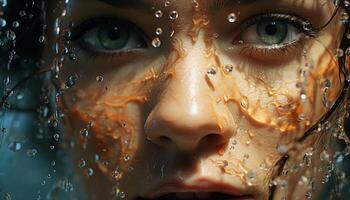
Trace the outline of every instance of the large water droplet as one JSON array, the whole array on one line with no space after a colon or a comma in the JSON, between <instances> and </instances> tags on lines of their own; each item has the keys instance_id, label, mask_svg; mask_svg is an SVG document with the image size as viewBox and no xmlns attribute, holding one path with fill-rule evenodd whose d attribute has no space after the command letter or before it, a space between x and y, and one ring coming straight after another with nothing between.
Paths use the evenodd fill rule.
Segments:
<instances>
[{"instance_id":1,"label":"large water droplet","mask_svg":"<svg viewBox=\"0 0 350 200\"><path fill-rule=\"evenodd\" d=\"M338 48L338 49L335 50L334 55L339 58L343 56L344 55L344 51L343 50Z\"/></svg>"},{"instance_id":2,"label":"large water droplet","mask_svg":"<svg viewBox=\"0 0 350 200\"><path fill-rule=\"evenodd\" d=\"M178 18L178 12L174 10L169 13L169 18L172 20L174 20Z\"/></svg>"},{"instance_id":3,"label":"large water droplet","mask_svg":"<svg viewBox=\"0 0 350 200\"><path fill-rule=\"evenodd\" d=\"M77 75L72 75L70 76L69 76L65 83L66 88L69 88L74 86L75 85L78 78Z\"/></svg>"},{"instance_id":4,"label":"large water droplet","mask_svg":"<svg viewBox=\"0 0 350 200\"><path fill-rule=\"evenodd\" d=\"M0 19L0 28L1 28L5 27L7 23L5 19L1 18Z\"/></svg>"},{"instance_id":5,"label":"large water droplet","mask_svg":"<svg viewBox=\"0 0 350 200\"><path fill-rule=\"evenodd\" d=\"M19 26L19 22L18 21L14 21L12 24L12 25L14 28L18 28Z\"/></svg>"},{"instance_id":6,"label":"large water droplet","mask_svg":"<svg viewBox=\"0 0 350 200\"><path fill-rule=\"evenodd\" d=\"M7 0L0 0L0 4L2 7L6 7L7 5Z\"/></svg>"},{"instance_id":7,"label":"large water droplet","mask_svg":"<svg viewBox=\"0 0 350 200\"><path fill-rule=\"evenodd\" d=\"M156 48L160 47L161 43L161 41L159 37L155 37L152 41L152 46Z\"/></svg>"},{"instance_id":8,"label":"large water droplet","mask_svg":"<svg viewBox=\"0 0 350 200\"><path fill-rule=\"evenodd\" d=\"M237 21L237 15L235 13L231 13L227 16L227 20L231 23L233 23Z\"/></svg>"},{"instance_id":9,"label":"large water droplet","mask_svg":"<svg viewBox=\"0 0 350 200\"><path fill-rule=\"evenodd\" d=\"M155 13L155 17L157 18L161 18L163 16L163 12L161 10L157 10Z\"/></svg>"},{"instance_id":10,"label":"large water droplet","mask_svg":"<svg viewBox=\"0 0 350 200\"><path fill-rule=\"evenodd\" d=\"M156 32L155 30L156 35L161 35L163 31L162 28L156 28Z\"/></svg>"},{"instance_id":11,"label":"large water droplet","mask_svg":"<svg viewBox=\"0 0 350 200\"><path fill-rule=\"evenodd\" d=\"M11 151L15 152L20 150L22 147L22 143L18 141L13 141L9 143L8 147Z\"/></svg>"},{"instance_id":12,"label":"large water droplet","mask_svg":"<svg viewBox=\"0 0 350 200\"><path fill-rule=\"evenodd\" d=\"M104 80L103 76L100 76L100 75L96 77L96 81L98 82L102 82Z\"/></svg>"},{"instance_id":13,"label":"large water droplet","mask_svg":"<svg viewBox=\"0 0 350 200\"><path fill-rule=\"evenodd\" d=\"M93 169L92 168L88 168L87 173L88 176L92 176L94 173Z\"/></svg>"}]
</instances>

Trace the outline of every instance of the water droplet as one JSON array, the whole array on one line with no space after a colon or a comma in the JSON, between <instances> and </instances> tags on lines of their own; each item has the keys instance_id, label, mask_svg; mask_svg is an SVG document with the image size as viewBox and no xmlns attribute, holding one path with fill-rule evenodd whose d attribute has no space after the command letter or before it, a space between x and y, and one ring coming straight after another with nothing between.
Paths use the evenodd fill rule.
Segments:
<instances>
[{"instance_id":1,"label":"water droplet","mask_svg":"<svg viewBox=\"0 0 350 200\"><path fill-rule=\"evenodd\" d=\"M175 30L172 30L170 34L170 38L171 36L172 38L175 33Z\"/></svg>"},{"instance_id":2,"label":"water droplet","mask_svg":"<svg viewBox=\"0 0 350 200\"><path fill-rule=\"evenodd\" d=\"M231 65L227 65L224 67L226 72L229 73L233 71L233 66Z\"/></svg>"},{"instance_id":3,"label":"water droplet","mask_svg":"<svg viewBox=\"0 0 350 200\"><path fill-rule=\"evenodd\" d=\"M305 114L301 113L303 114L298 115L298 121L304 121L306 117L305 118Z\"/></svg>"},{"instance_id":4,"label":"water droplet","mask_svg":"<svg viewBox=\"0 0 350 200\"><path fill-rule=\"evenodd\" d=\"M162 28L158 28L160 27L156 28L156 32L155 30L156 35L161 35L163 31Z\"/></svg>"},{"instance_id":5,"label":"water droplet","mask_svg":"<svg viewBox=\"0 0 350 200\"><path fill-rule=\"evenodd\" d=\"M18 141L13 141L9 143L8 147L11 151L15 152L20 150L22 147L22 143Z\"/></svg>"},{"instance_id":6,"label":"water droplet","mask_svg":"<svg viewBox=\"0 0 350 200\"><path fill-rule=\"evenodd\" d=\"M345 12L341 13L340 20L340 21L345 24L348 23L349 19L349 17L348 13Z\"/></svg>"},{"instance_id":7,"label":"water droplet","mask_svg":"<svg viewBox=\"0 0 350 200\"><path fill-rule=\"evenodd\" d=\"M214 67L209 67L207 71L207 74L210 75L216 75L216 71Z\"/></svg>"},{"instance_id":8,"label":"water droplet","mask_svg":"<svg viewBox=\"0 0 350 200\"><path fill-rule=\"evenodd\" d=\"M5 193L4 196L4 200L12 200L11 194L9 193Z\"/></svg>"},{"instance_id":9,"label":"water droplet","mask_svg":"<svg viewBox=\"0 0 350 200\"><path fill-rule=\"evenodd\" d=\"M12 25L14 28L18 28L19 26L19 22L18 21L14 21L12 24Z\"/></svg>"},{"instance_id":10,"label":"water droplet","mask_svg":"<svg viewBox=\"0 0 350 200\"><path fill-rule=\"evenodd\" d=\"M82 168L86 166L86 161L82 158L80 159L78 164L79 168Z\"/></svg>"},{"instance_id":11,"label":"water droplet","mask_svg":"<svg viewBox=\"0 0 350 200\"><path fill-rule=\"evenodd\" d=\"M249 180L250 181L254 181L256 178L257 174L254 170L250 170L249 172L248 170L247 177Z\"/></svg>"},{"instance_id":12,"label":"water droplet","mask_svg":"<svg viewBox=\"0 0 350 200\"><path fill-rule=\"evenodd\" d=\"M88 168L87 173L88 176L92 176L94 172L92 168Z\"/></svg>"},{"instance_id":13,"label":"water droplet","mask_svg":"<svg viewBox=\"0 0 350 200\"><path fill-rule=\"evenodd\" d=\"M249 101L247 97L245 96L243 96L240 100L240 104L243 109L247 110L249 107Z\"/></svg>"},{"instance_id":14,"label":"water droplet","mask_svg":"<svg viewBox=\"0 0 350 200\"><path fill-rule=\"evenodd\" d=\"M307 98L307 96L303 91L300 95L300 99L303 101L305 101Z\"/></svg>"},{"instance_id":15,"label":"water droplet","mask_svg":"<svg viewBox=\"0 0 350 200\"><path fill-rule=\"evenodd\" d=\"M152 46L156 48L157 48L161 45L161 41L159 37L155 37L152 41Z\"/></svg>"},{"instance_id":16,"label":"water droplet","mask_svg":"<svg viewBox=\"0 0 350 200\"><path fill-rule=\"evenodd\" d=\"M56 35L59 35L60 31L59 23L59 19L58 17L55 21L54 26L54 31Z\"/></svg>"},{"instance_id":17,"label":"water droplet","mask_svg":"<svg viewBox=\"0 0 350 200\"><path fill-rule=\"evenodd\" d=\"M7 0L0 0L0 4L2 7L6 7L7 5Z\"/></svg>"},{"instance_id":18,"label":"water droplet","mask_svg":"<svg viewBox=\"0 0 350 200\"><path fill-rule=\"evenodd\" d=\"M343 56L344 55L344 51L341 49L336 49L334 53L335 56L339 58Z\"/></svg>"},{"instance_id":19,"label":"water droplet","mask_svg":"<svg viewBox=\"0 0 350 200\"><path fill-rule=\"evenodd\" d=\"M305 198L307 199L311 199L312 197L312 193L309 191L305 193Z\"/></svg>"},{"instance_id":20,"label":"water droplet","mask_svg":"<svg viewBox=\"0 0 350 200\"><path fill-rule=\"evenodd\" d=\"M169 18L172 20L174 20L178 18L178 12L176 11L171 11L169 14Z\"/></svg>"},{"instance_id":21,"label":"water droplet","mask_svg":"<svg viewBox=\"0 0 350 200\"><path fill-rule=\"evenodd\" d=\"M125 161L127 162L128 161L132 158L131 157L130 155L125 155L124 160Z\"/></svg>"},{"instance_id":22,"label":"water droplet","mask_svg":"<svg viewBox=\"0 0 350 200\"><path fill-rule=\"evenodd\" d=\"M237 21L237 15L234 13L230 13L229 15L228 13L227 20L231 23L233 23Z\"/></svg>"},{"instance_id":23,"label":"water droplet","mask_svg":"<svg viewBox=\"0 0 350 200\"><path fill-rule=\"evenodd\" d=\"M348 47L345 52L346 57L347 56L350 56L350 47Z\"/></svg>"},{"instance_id":24,"label":"water droplet","mask_svg":"<svg viewBox=\"0 0 350 200\"><path fill-rule=\"evenodd\" d=\"M102 82L104 80L103 76L97 76L96 79L97 82Z\"/></svg>"},{"instance_id":25,"label":"water droplet","mask_svg":"<svg viewBox=\"0 0 350 200\"><path fill-rule=\"evenodd\" d=\"M170 6L170 1L166 0L168 1L165 1L164 6L166 7Z\"/></svg>"},{"instance_id":26,"label":"water droplet","mask_svg":"<svg viewBox=\"0 0 350 200\"><path fill-rule=\"evenodd\" d=\"M157 18L161 18L163 16L163 12L161 10L157 10L155 13L155 17Z\"/></svg>"},{"instance_id":27,"label":"water droplet","mask_svg":"<svg viewBox=\"0 0 350 200\"><path fill-rule=\"evenodd\" d=\"M312 28L311 24L309 23L311 22L305 22L301 25L303 25L303 29L306 31L310 31Z\"/></svg>"},{"instance_id":28,"label":"water droplet","mask_svg":"<svg viewBox=\"0 0 350 200\"><path fill-rule=\"evenodd\" d=\"M73 75L69 76L65 83L66 88L69 88L74 86L75 85L78 78L78 76L76 75Z\"/></svg>"},{"instance_id":29,"label":"water droplet","mask_svg":"<svg viewBox=\"0 0 350 200\"><path fill-rule=\"evenodd\" d=\"M304 164L307 166L309 166L311 163L311 161L313 154L312 152L308 152L310 153L305 153L303 159Z\"/></svg>"},{"instance_id":30,"label":"water droplet","mask_svg":"<svg viewBox=\"0 0 350 200\"><path fill-rule=\"evenodd\" d=\"M120 170L115 170L112 172L112 176L115 180L119 181L122 177L122 173L120 172L118 171Z\"/></svg>"},{"instance_id":31,"label":"water droplet","mask_svg":"<svg viewBox=\"0 0 350 200\"><path fill-rule=\"evenodd\" d=\"M23 93L19 93L17 96L17 100L22 100L24 98L24 94Z\"/></svg>"},{"instance_id":32,"label":"water droplet","mask_svg":"<svg viewBox=\"0 0 350 200\"><path fill-rule=\"evenodd\" d=\"M37 149L33 148L34 149L28 149L26 153L28 157L35 157L38 152Z\"/></svg>"},{"instance_id":33,"label":"water droplet","mask_svg":"<svg viewBox=\"0 0 350 200\"><path fill-rule=\"evenodd\" d=\"M120 198L124 199L126 196L125 192L120 192L119 195Z\"/></svg>"},{"instance_id":34,"label":"water droplet","mask_svg":"<svg viewBox=\"0 0 350 200\"><path fill-rule=\"evenodd\" d=\"M39 43L43 43L45 39L45 36L42 35L41 37L40 35L38 39Z\"/></svg>"},{"instance_id":35,"label":"water droplet","mask_svg":"<svg viewBox=\"0 0 350 200\"><path fill-rule=\"evenodd\" d=\"M7 32L6 30L6 35L9 40L15 40L16 39L16 35L14 31L10 30L8 30Z\"/></svg>"},{"instance_id":36,"label":"water droplet","mask_svg":"<svg viewBox=\"0 0 350 200\"><path fill-rule=\"evenodd\" d=\"M345 7L349 7L350 6L350 2L348 0L344 0L344 5Z\"/></svg>"},{"instance_id":37,"label":"water droplet","mask_svg":"<svg viewBox=\"0 0 350 200\"><path fill-rule=\"evenodd\" d=\"M27 13L23 10L21 10L20 12L19 10L19 15L20 17L24 17L26 14Z\"/></svg>"},{"instance_id":38,"label":"water droplet","mask_svg":"<svg viewBox=\"0 0 350 200\"><path fill-rule=\"evenodd\" d=\"M58 134L54 134L53 137L55 141L59 141L60 135Z\"/></svg>"},{"instance_id":39,"label":"water droplet","mask_svg":"<svg viewBox=\"0 0 350 200\"><path fill-rule=\"evenodd\" d=\"M5 27L7 23L5 19L1 18L0 19L0 28L1 28Z\"/></svg>"}]
</instances>

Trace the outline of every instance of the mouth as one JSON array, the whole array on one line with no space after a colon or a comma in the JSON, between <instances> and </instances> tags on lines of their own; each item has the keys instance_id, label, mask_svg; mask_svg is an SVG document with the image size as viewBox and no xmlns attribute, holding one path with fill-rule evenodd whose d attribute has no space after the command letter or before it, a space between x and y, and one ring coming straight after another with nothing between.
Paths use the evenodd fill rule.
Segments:
<instances>
[{"instance_id":1,"label":"mouth","mask_svg":"<svg viewBox=\"0 0 350 200\"><path fill-rule=\"evenodd\" d=\"M237 196L221 192L173 192L175 193L170 193L164 194L154 198L147 198L139 197L134 200L254 200L254 199L251 195L247 195Z\"/></svg>"},{"instance_id":2,"label":"mouth","mask_svg":"<svg viewBox=\"0 0 350 200\"><path fill-rule=\"evenodd\" d=\"M185 184L177 181L164 183L160 184L152 190L146 195L137 197L137 198L133 200L254 200L253 195L247 194L244 189L240 189L231 185L220 182L214 182L210 180L205 179L201 179L193 182L190 184Z\"/></svg>"}]
</instances>

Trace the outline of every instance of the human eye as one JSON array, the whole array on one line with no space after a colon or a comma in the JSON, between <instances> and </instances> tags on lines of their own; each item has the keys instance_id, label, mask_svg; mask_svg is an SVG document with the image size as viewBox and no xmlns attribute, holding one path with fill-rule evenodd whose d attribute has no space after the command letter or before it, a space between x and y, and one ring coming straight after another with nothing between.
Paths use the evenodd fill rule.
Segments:
<instances>
[{"instance_id":1,"label":"human eye","mask_svg":"<svg viewBox=\"0 0 350 200\"><path fill-rule=\"evenodd\" d=\"M73 28L72 33L70 37L70 41L76 42L76 44L83 52L93 54L94 56L103 55L119 55L122 53L126 53L138 50L147 48L147 38L145 34L135 25L130 22L122 20L116 19L100 18L95 19L91 19L83 22L74 27Z\"/></svg>"},{"instance_id":2,"label":"human eye","mask_svg":"<svg viewBox=\"0 0 350 200\"><path fill-rule=\"evenodd\" d=\"M309 36L314 37L315 31L310 22L302 18L287 14L273 13L268 14L264 14L252 17L243 23L243 31L241 31L238 37L239 38L234 41L242 47L240 53L248 57L267 62L279 61L281 60L285 61L292 58L295 54L302 41L305 36Z\"/></svg>"}]
</instances>

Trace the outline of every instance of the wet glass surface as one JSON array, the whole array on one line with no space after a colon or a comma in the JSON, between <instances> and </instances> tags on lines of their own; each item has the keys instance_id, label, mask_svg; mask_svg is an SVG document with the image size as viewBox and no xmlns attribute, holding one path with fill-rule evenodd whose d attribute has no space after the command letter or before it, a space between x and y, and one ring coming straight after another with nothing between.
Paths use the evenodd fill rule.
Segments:
<instances>
[{"instance_id":1,"label":"wet glass surface","mask_svg":"<svg viewBox=\"0 0 350 200\"><path fill-rule=\"evenodd\" d=\"M111 0L0 0L0 199L131 199L347 199L350 194L349 181L349 90L349 67L350 45L349 19L350 1L263 0L259 1L190 0L153 0L147 1Z\"/></svg>"}]
</instances>

